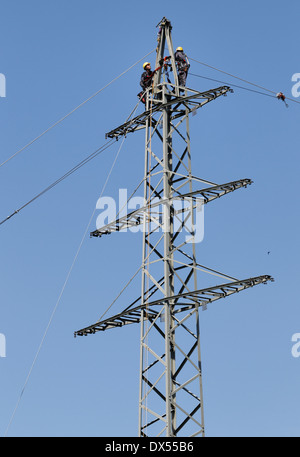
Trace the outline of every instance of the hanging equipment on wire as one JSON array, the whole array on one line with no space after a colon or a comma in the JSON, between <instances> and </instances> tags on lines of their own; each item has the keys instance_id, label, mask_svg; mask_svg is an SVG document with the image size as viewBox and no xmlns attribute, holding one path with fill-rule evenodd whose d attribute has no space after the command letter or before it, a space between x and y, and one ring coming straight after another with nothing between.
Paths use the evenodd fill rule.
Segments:
<instances>
[{"instance_id":1,"label":"hanging equipment on wire","mask_svg":"<svg viewBox=\"0 0 300 457\"><path fill-rule=\"evenodd\" d=\"M288 107L288 105L285 100L286 97L285 96L282 92L280 92L276 94L276 97L280 100L282 100L285 104L286 107Z\"/></svg>"}]
</instances>

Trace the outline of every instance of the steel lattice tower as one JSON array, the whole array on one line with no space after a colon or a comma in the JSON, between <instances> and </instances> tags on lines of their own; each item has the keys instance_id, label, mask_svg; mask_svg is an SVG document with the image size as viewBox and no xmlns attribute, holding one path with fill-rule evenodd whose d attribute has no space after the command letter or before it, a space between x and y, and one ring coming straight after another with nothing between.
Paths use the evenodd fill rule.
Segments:
<instances>
[{"instance_id":1,"label":"steel lattice tower","mask_svg":"<svg viewBox=\"0 0 300 457\"><path fill-rule=\"evenodd\" d=\"M196 262L196 244L201 241L204 205L240 188L248 187L252 182L249 178L219 185L196 177L192 174L189 121L189 116L208 103L232 91L226 86L203 92L179 87L171 35L171 23L164 17L160 24L155 68L159 68L166 47L169 65L163 66L155 74L152 90L148 91L145 112L106 134L111 139L145 128L145 145L144 206L92 232L91 236L97 237L138 225L143 227L141 296L129 305L123 312L75 332L75 336L86 335L133 323L140 323L139 436L204 436L204 421L199 319L199 308L206 308L207 304L258 284L265 283L273 278L267 275L240 280L209 269ZM196 274L200 271L213 272L224 278L225 282L214 286L199 289ZM169 79L168 67L172 69L173 83Z\"/></svg>"}]
</instances>

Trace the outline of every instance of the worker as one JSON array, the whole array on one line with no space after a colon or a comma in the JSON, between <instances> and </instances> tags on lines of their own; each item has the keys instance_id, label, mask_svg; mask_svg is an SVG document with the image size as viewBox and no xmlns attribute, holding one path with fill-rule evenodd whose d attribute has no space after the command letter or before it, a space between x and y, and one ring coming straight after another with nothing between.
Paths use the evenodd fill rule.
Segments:
<instances>
[{"instance_id":1,"label":"worker","mask_svg":"<svg viewBox=\"0 0 300 457\"><path fill-rule=\"evenodd\" d=\"M177 47L175 54L175 60L177 65L178 75L178 80L179 86L184 87L186 86L186 82L188 71L190 67L190 65L187 57L185 53L184 52L182 47ZM179 89L182 90L184 89Z\"/></svg>"},{"instance_id":2,"label":"worker","mask_svg":"<svg viewBox=\"0 0 300 457\"><path fill-rule=\"evenodd\" d=\"M146 100L145 91L149 88L151 88L152 82L153 77L155 73L155 71L151 72L151 65L149 62L145 62L143 65L144 72L142 73L140 81L140 86L142 87L143 91L138 94L138 96L144 104L146 104Z\"/></svg>"}]
</instances>

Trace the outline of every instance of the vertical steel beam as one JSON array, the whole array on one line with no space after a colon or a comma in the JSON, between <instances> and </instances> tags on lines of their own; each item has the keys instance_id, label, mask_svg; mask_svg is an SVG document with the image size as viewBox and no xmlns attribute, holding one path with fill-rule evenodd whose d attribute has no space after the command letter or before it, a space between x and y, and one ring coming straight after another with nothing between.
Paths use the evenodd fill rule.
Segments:
<instances>
[{"instance_id":1,"label":"vertical steel beam","mask_svg":"<svg viewBox=\"0 0 300 457\"><path fill-rule=\"evenodd\" d=\"M160 67L160 62L164 57L165 47L167 43L167 56L170 56L175 88L174 94L179 97L178 80L177 71L171 35L171 22L164 18L161 23L161 28L157 50L155 68L159 68L155 75L154 80L154 93L156 93L157 87L161 81L162 70Z\"/></svg>"},{"instance_id":2,"label":"vertical steel beam","mask_svg":"<svg viewBox=\"0 0 300 457\"><path fill-rule=\"evenodd\" d=\"M194 206L191 199L188 214L181 223L181 232L188 219L192 241L187 242L183 233L175 233L174 222L178 215L171 197L192 192L192 179L189 122L190 109L184 103L178 115L177 107L169 103L171 95L166 82L161 80L162 71L156 73L153 92L148 93L146 109L151 112L146 122L145 145L144 199L149 209L143 219L142 299L143 308L141 312L139 398L139 436L161 436L176 437L183 433L197 436L204 433L204 425L200 341L198 305L179 319L176 314L176 307L180 294L197 289L195 239L193 238L195 227ZM160 41L157 51L157 65L162 57L166 43L175 71L174 77L177 78L172 40L170 23L166 20L162 25ZM147 304L152 296L164 297L164 302L155 320L147 315ZM151 203L154 197L164 200L160 217L153 223L154 217L151 210ZM157 100L162 102L156 122L152 124L151 106L157 106ZM157 130L162 123L162 134Z\"/></svg>"},{"instance_id":3,"label":"vertical steel beam","mask_svg":"<svg viewBox=\"0 0 300 457\"><path fill-rule=\"evenodd\" d=\"M175 372L175 343L174 339L175 335L172 330L174 325L173 314L173 304L170 300L165 303L165 342L166 364L166 407L167 429L167 436L174 436L176 428L176 417L174 405L175 398L173 393L174 389L173 377ZM172 194L172 144L170 132L171 130L171 108L167 105L168 97L165 84L162 89L163 111L163 179L164 199L171 202ZM174 295L174 270L172 241L173 233L173 205L170 203L164 205L164 272L165 296L170 297Z\"/></svg>"}]
</instances>

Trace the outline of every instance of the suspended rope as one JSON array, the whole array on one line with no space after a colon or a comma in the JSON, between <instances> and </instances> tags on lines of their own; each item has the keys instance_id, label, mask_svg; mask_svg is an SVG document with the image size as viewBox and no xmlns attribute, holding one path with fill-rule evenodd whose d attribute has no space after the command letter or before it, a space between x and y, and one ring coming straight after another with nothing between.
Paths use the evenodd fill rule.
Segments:
<instances>
[{"instance_id":1,"label":"suspended rope","mask_svg":"<svg viewBox=\"0 0 300 457\"><path fill-rule=\"evenodd\" d=\"M271 93L275 94L277 93L273 91L256 84L241 78L230 73L226 72L222 70L207 64L199 61L195 59L193 59L189 57L190 59L191 60L196 62L200 64L215 70L225 74L232 77L236 79L238 79L251 85L255 86Z\"/></svg>"},{"instance_id":2,"label":"suspended rope","mask_svg":"<svg viewBox=\"0 0 300 457\"><path fill-rule=\"evenodd\" d=\"M97 208L95 207L90 218L81 240L70 268L68 272L64 283L48 323L40 344L36 353L22 389L15 407L9 422L6 430L4 436L7 436L8 431L18 408L33 369L51 324L65 289L70 277L75 264L84 241ZM121 144L118 150L115 158L102 189L101 193L99 198L101 198L104 192L117 160L125 140L126 136L124 136ZM138 272L134 276L125 287L131 282ZM135 109L137 109L138 103ZM135 111L131 114L132 116Z\"/></svg>"},{"instance_id":3,"label":"suspended rope","mask_svg":"<svg viewBox=\"0 0 300 457\"><path fill-rule=\"evenodd\" d=\"M241 89L252 92L257 93L261 95L267 96L269 97L276 98L276 96L270 94L255 90L241 86L215 79L192 73L189 73L189 76L193 76L208 80L224 84Z\"/></svg>"},{"instance_id":4,"label":"suspended rope","mask_svg":"<svg viewBox=\"0 0 300 457\"><path fill-rule=\"evenodd\" d=\"M119 293L113 301L104 312L98 320L97 322L100 322L110 309L115 303L118 299L123 293L137 275L142 268L142 266L140 266L133 276L130 279L127 283Z\"/></svg>"},{"instance_id":5,"label":"suspended rope","mask_svg":"<svg viewBox=\"0 0 300 457\"><path fill-rule=\"evenodd\" d=\"M66 119L72 114L91 100L99 94L113 83L143 60L156 49L154 49L148 53L144 56L113 79L108 83L81 103L71 111L67 114L61 118L36 137L16 152L3 162L0 164L0 168L8 162L35 142L56 126L62 122Z\"/></svg>"},{"instance_id":6,"label":"suspended rope","mask_svg":"<svg viewBox=\"0 0 300 457\"><path fill-rule=\"evenodd\" d=\"M112 139L107 142L109 143L104 144L99 148L70 170L54 182L47 187L26 203L22 206L16 210L0 222L0 226L6 222L25 208L54 187L67 178L82 167L102 153L105 150L114 144L118 139ZM128 117L127 121L133 116L137 109L140 102L140 100L136 105L133 110ZM138 188L141 185L139 184Z\"/></svg>"},{"instance_id":7,"label":"suspended rope","mask_svg":"<svg viewBox=\"0 0 300 457\"><path fill-rule=\"evenodd\" d=\"M281 92L276 92L252 82L242 78L215 67L190 57L189 56L190 60L191 60L200 64L207 67L222 73L251 85L261 89L274 95L278 100L282 100L285 104L287 106L288 106L285 101L286 99L296 103L300 104L300 102L294 99L287 97ZM263 94L266 95L268 94Z\"/></svg>"},{"instance_id":8,"label":"suspended rope","mask_svg":"<svg viewBox=\"0 0 300 457\"><path fill-rule=\"evenodd\" d=\"M24 385L22 389L15 407L9 422L6 430L4 436L7 436L8 431L18 408L26 387L43 344L49 329L54 317L56 311L60 302L65 289L68 282L82 246L94 216L97 207L95 207L90 218L83 235L70 268L68 272L64 283L48 323L37 351L25 381ZM125 136L122 142L117 153L106 180L101 192L100 197L101 198L103 194L108 182L119 155L125 139Z\"/></svg>"},{"instance_id":9,"label":"suspended rope","mask_svg":"<svg viewBox=\"0 0 300 457\"><path fill-rule=\"evenodd\" d=\"M3 220L0 223L1 226L3 224L17 214L26 207L32 203L47 192L64 180L72 174L92 160L99 155L117 141L115 139L111 139L107 144L103 145L94 152L87 157L58 179L43 190L31 199L26 203L16 210Z\"/></svg>"}]
</instances>

